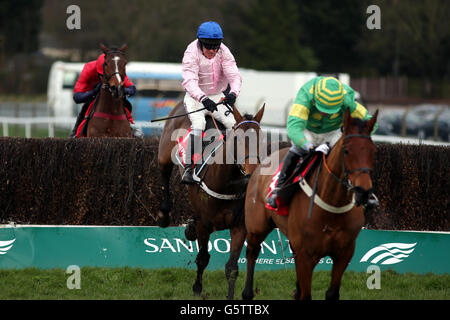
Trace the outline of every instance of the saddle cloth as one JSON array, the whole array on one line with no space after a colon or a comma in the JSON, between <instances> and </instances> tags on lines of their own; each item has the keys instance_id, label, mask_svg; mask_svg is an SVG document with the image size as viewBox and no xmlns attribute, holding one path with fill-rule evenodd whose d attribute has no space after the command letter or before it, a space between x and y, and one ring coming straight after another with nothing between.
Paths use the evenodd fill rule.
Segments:
<instances>
[{"instance_id":1,"label":"saddle cloth","mask_svg":"<svg viewBox=\"0 0 450 320\"><path fill-rule=\"evenodd\" d=\"M264 206L268 209L274 211L279 215L284 216L288 215L288 209L290 201L295 192L299 189L299 181L307 176L310 171L311 173L313 169L318 161L315 161L319 158L317 153L311 152L304 158L301 158L289 180L284 184L278 192L276 200L277 208L273 208L267 202ZM273 176L270 184L268 189L267 196L271 196L272 193L277 183L279 176L280 172L284 162L281 162L277 170Z\"/></svg>"},{"instance_id":2,"label":"saddle cloth","mask_svg":"<svg viewBox=\"0 0 450 320\"><path fill-rule=\"evenodd\" d=\"M181 161L182 166L185 167L186 165L185 161L186 161L185 156L186 150L188 147L189 136L191 132L190 128L183 137L181 137L177 140L178 154ZM205 161L211 154L210 150L205 150L205 147L216 141L217 145L222 144L224 137L223 133L219 135L218 140L212 140L210 136L207 136L205 131L203 131L202 134L203 152L202 157ZM195 165L202 159L197 157L194 161ZM212 148L211 152L217 149L216 148Z\"/></svg>"}]
</instances>

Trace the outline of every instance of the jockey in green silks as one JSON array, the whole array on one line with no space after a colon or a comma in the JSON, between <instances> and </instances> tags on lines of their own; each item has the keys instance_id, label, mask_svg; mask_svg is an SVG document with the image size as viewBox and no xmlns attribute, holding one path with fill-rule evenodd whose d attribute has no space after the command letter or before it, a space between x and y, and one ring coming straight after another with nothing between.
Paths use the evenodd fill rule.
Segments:
<instances>
[{"instance_id":1,"label":"jockey in green silks","mask_svg":"<svg viewBox=\"0 0 450 320\"><path fill-rule=\"evenodd\" d=\"M273 191L267 199L267 203L273 208L277 208L276 200L277 194L280 188L290 176L295 168L300 158L305 156L310 150L320 151L326 155L329 151L336 143L342 135L341 128L343 124L343 116L346 108L350 109L351 117L365 120L369 120L372 116L368 113L367 109L357 102L354 97L355 93L351 87L342 83L335 78L319 76L309 81L301 87L297 94L287 120L287 133L289 138L292 142L292 146L284 158L277 183ZM376 129L378 125L376 124L372 134Z\"/></svg>"}]
</instances>

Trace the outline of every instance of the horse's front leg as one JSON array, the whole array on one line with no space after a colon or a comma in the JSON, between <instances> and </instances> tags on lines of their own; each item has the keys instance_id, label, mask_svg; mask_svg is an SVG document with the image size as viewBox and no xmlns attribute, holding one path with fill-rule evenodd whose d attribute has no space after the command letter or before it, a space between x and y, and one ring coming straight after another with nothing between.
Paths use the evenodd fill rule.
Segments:
<instances>
[{"instance_id":1,"label":"horse's front leg","mask_svg":"<svg viewBox=\"0 0 450 320\"><path fill-rule=\"evenodd\" d=\"M257 258L258 258L261 247L261 244L265 238L267 234L248 233L247 238L247 247L246 251L247 267L247 273L245 285L244 289L242 293L242 298L245 300L252 300L254 297L253 287L254 277L254 271Z\"/></svg>"},{"instance_id":2,"label":"horse's front leg","mask_svg":"<svg viewBox=\"0 0 450 320\"><path fill-rule=\"evenodd\" d=\"M230 300L234 299L234 294L235 284L239 273L238 266L238 260L240 256L241 251L245 241L246 231L244 224L230 229L231 240L230 249L230 256L228 261L225 267L225 272L229 287L228 288L228 294L227 298Z\"/></svg>"},{"instance_id":3,"label":"horse's front leg","mask_svg":"<svg viewBox=\"0 0 450 320\"><path fill-rule=\"evenodd\" d=\"M294 296L295 299L306 300L311 300L311 290L312 278L313 270L316 265L320 259L316 257L309 255L303 250L297 250L296 251L294 247L295 255L295 259L297 278L298 280L296 284L297 290L296 294Z\"/></svg>"},{"instance_id":4,"label":"horse's front leg","mask_svg":"<svg viewBox=\"0 0 450 320\"><path fill-rule=\"evenodd\" d=\"M330 285L326 293L325 299L331 301L335 301L339 300L339 294L342 276L350 261L353 256L354 251L355 247L355 242L347 248L339 250L338 254L332 256L333 262L332 272Z\"/></svg>"},{"instance_id":5,"label":"horse's front leg","mask_svg":"<svg viewBox=\"0 0 450 320\"><path fill-rule=\"evenodd\" d=\"M172 201L170 191L170 179L173 167L173 163L169 161L169 162L164 164L160 164L160 171L162 183L161 188L163 192L163 196L158 213L158 218L157 222L159 226L165 228L170 224L170 212L172 209Z\"/></svg>"},{"instance_id":6,"label":"horse's front leg","mask_svg":"<svg viewBox=\"0 0 450 320\"><path fill-rule=\"evenodd\" d=\"M203 273L209 262L210 256L208 249L208 243L211 231L203 225L200 219L197 221L196 232L198 239L199 248L199 252L197 256L195 261L197 265L197 275L196 280L193 286L194 295L200 295L202 291L202 279Z\"/></svg>"}]
</instances>

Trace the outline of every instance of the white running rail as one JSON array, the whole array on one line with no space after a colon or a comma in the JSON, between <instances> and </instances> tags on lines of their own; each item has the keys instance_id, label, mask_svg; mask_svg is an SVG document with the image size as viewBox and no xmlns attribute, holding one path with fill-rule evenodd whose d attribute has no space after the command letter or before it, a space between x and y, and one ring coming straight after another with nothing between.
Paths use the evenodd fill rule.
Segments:
<instances>
[{"instance_id":1,"label":"white running rail","mask_svg":"<svg viewBox=\"0 0 450 320\"><path fill-rule=\"evenodd\" d=\"M46 125L48 129L48 137L54 137L55 126L71 129L75 123L76 119L75 117L0 117L0 123L3 127L2 134L4 136L9 136L9 125L13 125L16 124L25 126L25 136L29 139L31 136L31 125ZM442 145L446 146L450 146L449 142L427 140L423 140L411 137L386 136L382 135L373 135L372 137L375 142L397 143L408 144ZM141 128L150 128L154 129L163 128L164 124L164 121L159 122L141 121L135 121L135 126ZM269 132L272 134L278 134L281 140L287 141L287 133L285 128L271 127L267 126L262 128L264 132Z\"/></svg>"}]
</instances>

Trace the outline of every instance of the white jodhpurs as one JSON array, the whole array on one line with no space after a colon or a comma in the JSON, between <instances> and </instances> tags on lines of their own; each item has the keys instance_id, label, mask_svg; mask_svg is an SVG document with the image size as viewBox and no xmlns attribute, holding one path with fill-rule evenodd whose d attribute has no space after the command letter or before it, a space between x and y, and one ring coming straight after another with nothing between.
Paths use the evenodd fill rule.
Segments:
<instances>
[{"instance_id":1,"label":"white jodhpurs","mask_svg":"<svg viewBox=\"0 0 450 320\"><path fill-rule=\"evenodd\" d=\"M234 125L236 121L235 121L233 113L229 113L226 116L225 113L228 109L225 105L221 104L217 106L218 110L213 112L212 115L215 119L219 121L224 125L226 129L231 129ZM205 130L206 124L205 115L209 113L207 109L201 111L189 114L189 118L191 122L191 128L194 133L201 132ZM184 99L184 105L187 112L190 112L204 108L204 104L193 99L187 92ZM225 95L221 94L208 96L211 100L217 103Z\"/></svg>"},{"instance_id":2,"label":"white jodhpurs","mask_svg":"<svg viewBox=\"0 0 450 320\"><path fill-rule=\"evenodd\" d=\"M333 131L325 133L318 134L305 129L303 132L306 139L310 142L316 147L327 142L331 149L334 145L335 145L342 135L341 129L337 129ZM295 153L301 155L304 153L299 146L293 145L290 150Z\"/></svg>"}]
</instances>

